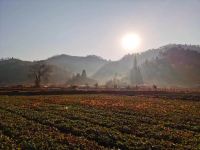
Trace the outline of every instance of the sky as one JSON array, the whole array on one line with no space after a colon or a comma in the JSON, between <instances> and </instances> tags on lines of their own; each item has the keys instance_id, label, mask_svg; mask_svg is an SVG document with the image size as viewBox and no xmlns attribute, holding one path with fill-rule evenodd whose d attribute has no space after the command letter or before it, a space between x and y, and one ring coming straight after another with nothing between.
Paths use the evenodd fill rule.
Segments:
<instances>
[{"instance_id":1,"label":"sky","mask_svg":"<svg viewBox=\"0 0 200 150\"><path fill-rule=\"evenodd\" d=\"M93 55L97 55L107 59L115 60L119 59L128 53L121 45L121 40L124 35L128 33L135 33L139 35L141 39L141 43L140 46L129 53L140 52L172 43L185 44L189 44L200 45L200 0L31 0L0 0L0 58L13 57L25 60L36 60L45 59L54 55L64 54L80 56Z\"/></svg>"}]
</instances>

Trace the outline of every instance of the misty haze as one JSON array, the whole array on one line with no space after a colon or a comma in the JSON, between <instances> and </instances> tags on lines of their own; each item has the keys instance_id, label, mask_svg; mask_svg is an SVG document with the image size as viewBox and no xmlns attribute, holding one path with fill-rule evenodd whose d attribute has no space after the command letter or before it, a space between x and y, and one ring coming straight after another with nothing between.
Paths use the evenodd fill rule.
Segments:
<instances>
[{"instance_id":1,"label":"misty haze","mask_svg":"<svg viewBox=\"0 0 200 150\"><path fill-rule=\"evenodd\" d=\"M50 0L37 1L15 0L0 0L0 149L44 150L49 149L83 149L87 150L108 149L118 149L122 150L133 149L155 150L166 149L200 149L200 144L200 19L200 0L194 0L140 0L107 0L78 0L70 1L60 0L56 1Z\"/></svg>"}]
</instances>

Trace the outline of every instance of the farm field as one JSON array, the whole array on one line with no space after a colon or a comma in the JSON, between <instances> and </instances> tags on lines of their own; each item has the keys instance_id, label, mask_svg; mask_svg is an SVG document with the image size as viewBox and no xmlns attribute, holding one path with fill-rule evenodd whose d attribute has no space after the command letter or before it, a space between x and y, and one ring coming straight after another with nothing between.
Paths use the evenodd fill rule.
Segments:
<instances>
[{"instance_id":1,"label":"farm field","mask_svg":"<svg viewBox=\"0 0 200 150\"><path fill-rule=\"evenodd\" d=\"M12 96L0 95L0 149L81 149L89 149L93 150L100 149L153 149L157 150L162 149L200 149L200 100L183 100L182 97L174 99L167 97L154 97L138 95L139 96L129 96L105 94L84 94L80 95L77 94L73 95L52 95Z\"/></svg>"}]
</instances>

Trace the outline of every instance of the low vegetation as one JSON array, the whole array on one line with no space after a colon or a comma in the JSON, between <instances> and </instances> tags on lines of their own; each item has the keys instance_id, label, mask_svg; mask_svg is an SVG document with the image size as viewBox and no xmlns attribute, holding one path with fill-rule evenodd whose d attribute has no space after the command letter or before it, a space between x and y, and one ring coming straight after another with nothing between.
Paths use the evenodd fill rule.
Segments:
<instances>
[{"instance_id":1,"label":"low vegetation","mask_svg":"<svg viewBox=\"0 0 200 150\"><path fill-rule=\"evenodd\" d=\"M128 96L100 95L88 95L68 95L46 96L0 96L0 149L15 149L19 148L24 149L95 149L200 149L200 101L182 100L181 97L177 99L141 96Z\"/></svg>"}]
</instances>

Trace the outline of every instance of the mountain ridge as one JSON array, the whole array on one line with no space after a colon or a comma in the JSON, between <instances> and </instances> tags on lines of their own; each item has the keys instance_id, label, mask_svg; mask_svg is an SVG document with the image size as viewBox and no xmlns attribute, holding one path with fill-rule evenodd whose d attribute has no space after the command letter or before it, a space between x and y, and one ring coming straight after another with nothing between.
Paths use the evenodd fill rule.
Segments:
<instances>
[{"instance_id":1,"label":"mountain ridge","mask_svg":"<svg viewBox=\"0 0 200 150\"><path fill-rule=\"evenodd\" d=\"M54 66L55 70L53 80L52 78L53 83L63 84L75 74L82 71L84 68L87 72L88 76L96 80L100 83L104 83L112 78L117 75L122 78L126 76L127 77L132 66L133 58L134 54L130 54L124 55L121 59L114 61L109 61L99 56L94 55L80 56L73 56L65 54L59 54L61 55L56 55L48 58L43 61ZM31 83L30 79L28 79L27 74L29 66L36 61L25 61L18 59L12 58L10 59L0 60L0 85L13 84L22 84ZM169 44L156 49L151 49L141 53L137 55L138 65L144 67L145 62L153 62L158 58L160 59L163 53L171 49L175 51L179 49L179 53L186 53L183 51L188 51L187 56L191 57L192 51L197 51L196 55L199 56L200 54L200 45L191 45L173 44ZM145 71L142 67L140 71ZM152 73L151 76L155 76ZM198 60L196 63L199 64ZM183 57L186 59L188 57ZM185 59L181 61L186 61ZM158 66L153 66L156 68ZM195 65L192 67L196 67ZM172 62L167 62L170 63ZM155 64L158 65L160 64Z\"/></svg>"}]
</instances>

